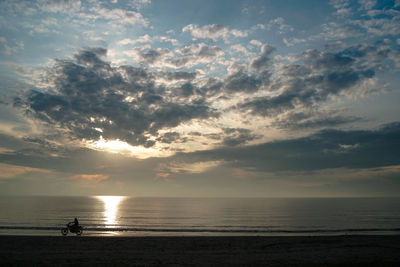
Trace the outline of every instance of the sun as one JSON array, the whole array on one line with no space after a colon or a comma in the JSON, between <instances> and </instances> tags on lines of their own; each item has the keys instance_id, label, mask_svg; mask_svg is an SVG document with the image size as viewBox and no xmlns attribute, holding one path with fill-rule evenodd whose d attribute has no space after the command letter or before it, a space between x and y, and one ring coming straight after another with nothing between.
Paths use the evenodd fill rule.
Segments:
<instances>
[{"instance_id":1,"label":"sun","mask_svg":"<svg viewBox=\"0 0 400 267\"><path fill-rule=\"evenodd\" d=\"M133 146L125 142L118 139L112 140L107 140L100 136L100 139L96 141L92 140L86 141L86 144L89 148L101 151L105 151L113 153L123 154L123 155L135 157L135 158L144 159L152 157L163 157L171 155L173 153L161 149L156 146L151 148L147 148L142 146Z\"/></svg>"}]
</instances>

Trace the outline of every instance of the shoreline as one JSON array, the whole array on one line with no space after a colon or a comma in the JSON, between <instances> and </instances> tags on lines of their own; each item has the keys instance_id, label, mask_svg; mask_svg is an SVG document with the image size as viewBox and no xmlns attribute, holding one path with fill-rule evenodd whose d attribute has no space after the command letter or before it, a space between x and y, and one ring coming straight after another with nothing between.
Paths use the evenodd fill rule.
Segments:
<instances>
[{"instance_id":1,"label":"shoreline","mask_svg":"<svg viewBox=\"0 0 400 267\"><path fill-rule=\"evenodd\" d=\"M320 265L348 265L359 264L372 266L376 265L395 266L400 264L400 235L358 235L312 236L151 236L130 237L122 236L38 236L0 235L0 266L69 266L73 265L86 266L104 265L141 266L170 266L174 265L215 266L231 266Z\"/></svg>"},{"instance_id":2,"label":"shoreline","mask_svg":"<svg viewBox=\"0 0 400 267\"><path fill-rule=\"evenodd\" d=\"M342 229L338 228L334 229L290 229L254 229L228 228L154 228L132 227L127 226L123 227L97 227L83 226L83 236L110 236L110 235L131 237L148 236L267 236L277 237L280 236L330 236L353 235L400 235L400 228L348 228ZM52 226L10 226L4 225L0 227L0 235L4 235L55 236L60 235L60 230L65 226L59 225L58 227ZM68 235L74 235L70 233Z\"/></svg>"}]
</instances>

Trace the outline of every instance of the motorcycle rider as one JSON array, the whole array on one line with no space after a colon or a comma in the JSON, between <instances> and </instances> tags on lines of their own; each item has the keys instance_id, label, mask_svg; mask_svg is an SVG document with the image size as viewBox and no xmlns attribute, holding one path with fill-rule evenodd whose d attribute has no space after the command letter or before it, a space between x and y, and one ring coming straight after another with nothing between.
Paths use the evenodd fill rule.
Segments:
<instances>
[{"instance_id":1,"label":"motorcycle rider","mask_svg":"<svg viewBox=\"0 0 400 267\"><path fill-rule=\"evenodd\" d=\"M81 235L83 230L83 227L79 225L79 222L77 218L75 217L73 222L71 222L67 223L66 228L62 228L61 231L62 235L65 236L68 234L68 231L72 233L76 233L77 235Z\"/></svg>"},{"instance_id":2,"label":"motorcycle rider","mask_svg":"<svg viewBox=\"0 0 400 267\"><path fill-rule=\"evenodd\" d=\"M70 222L69 224L72 229L78 229L79 227L79 223L77 218L75 216L74 221L75 222Z\"/></svg>"},{"instance_id":3,"label":"motorcycle rider","mask_svg":"<svg viewBox=\"0 0 400 267\"><path fill-rule=\"evenodd\" d=\"M77 228L79 225L79 223L77 218L75 216L74 222L74 224Z\"/></svg>"}]
</instances>

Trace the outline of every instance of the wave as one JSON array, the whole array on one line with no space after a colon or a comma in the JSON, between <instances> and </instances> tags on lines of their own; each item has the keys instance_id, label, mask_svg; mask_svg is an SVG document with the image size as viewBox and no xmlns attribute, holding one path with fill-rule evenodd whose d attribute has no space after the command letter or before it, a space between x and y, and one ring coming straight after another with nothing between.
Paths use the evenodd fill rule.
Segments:
<instances>
[{"instance_id":1,"label":"wave","mask_svg":"<svg viewBox=\"0 0 400 267\"><path fill-rule=\"evenodd\" d=\"M134 228L130 227L126 228L95 227L84 227L84 231L97 232L148 232L171 233L218 233L225 234L223 233L244 234L303 234L346 233L365 233L388 232L400 232L400 228L361 228L339 229L304 229L300 230L280 229L209 229L205 228L201 229L193 229L171 228ZM19 230L42 231L57 231L64 227L33 226L0 226L0 230Z\"/></svg>"}]
</instances>

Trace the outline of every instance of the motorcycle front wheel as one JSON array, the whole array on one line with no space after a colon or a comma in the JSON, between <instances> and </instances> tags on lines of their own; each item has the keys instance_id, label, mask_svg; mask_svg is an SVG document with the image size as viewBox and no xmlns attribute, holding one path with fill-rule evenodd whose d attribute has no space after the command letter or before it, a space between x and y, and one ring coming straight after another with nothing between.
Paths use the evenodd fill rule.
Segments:
<instances>
[{"instance_id":1,"label":"motorcycle front wheel","mask_svg":"<svg viewBox=\"0 0 400 267\"><path fill-rule=\"evenodd\" d=\"M62 228L61 231L62 235L65 236L68 234L68 229L66 228Z\"/></svg>"}]
</instances>

